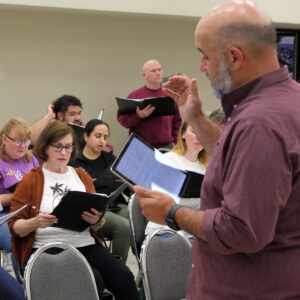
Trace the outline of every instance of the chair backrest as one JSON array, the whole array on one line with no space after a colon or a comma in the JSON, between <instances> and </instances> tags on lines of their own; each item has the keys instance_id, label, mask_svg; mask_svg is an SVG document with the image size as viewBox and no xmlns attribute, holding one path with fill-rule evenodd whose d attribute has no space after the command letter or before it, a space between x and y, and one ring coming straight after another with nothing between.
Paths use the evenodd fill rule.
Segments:
<instances>
[{"instance_id":1,"label":"chair backrest","mask_svg":"<svg viewBox=\"0 0 300 300\"><path fill-rule=\"evenodd\" d=\"M95 279L91 267L85 258L78 250L71 246L63 243L51 243L39 248L36 252L32 254L26 266L24 277L26 293L29 300L39 300L41 299L46 300L85 299L99 299ZM53 254L53 250L57 250L58 247L62 250L59 253Z\"/></svg>"},{"instance_id":2,"label":"chair backrest","mask_svg":"<svg viewBox=\"0 0 300 300\"><path fill-rule=\"evenodd\" d=\"M140 254L142 245L145 238L145 231L147 222L145 217L142 214L142 210L136 198L136 197L135 193L130 197L128 205L129 215L129 219L131 234L133 242L134 251L138 261L139 261Z\"/></svg>"},{"instance_id":3,"label":"chair backrest","mask_svg":"<svg viewBox=\"0 0 300 300\"><path fill-rule=\"evenodd\" d=\"M147 300L173 300L184 299L186 294L188 276L190 272L192 263L191 256L191 245L188 239L181 234L172 230L164 229L159 229L154 231L146 237L142 247L141 257L141 261L144 287ZM166 237L157 236L157 234L164 234L169 232L170 236Z\"/></svg>"}]
</instances>

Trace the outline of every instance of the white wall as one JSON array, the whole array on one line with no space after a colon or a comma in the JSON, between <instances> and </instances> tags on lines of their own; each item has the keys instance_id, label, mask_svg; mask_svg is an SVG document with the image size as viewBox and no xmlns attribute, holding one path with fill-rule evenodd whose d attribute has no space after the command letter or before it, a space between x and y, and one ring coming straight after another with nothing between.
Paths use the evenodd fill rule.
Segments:
<instances>
[{"instance_id":1,"label":"white wall","mask_svg":"<svg viewBox=\"0 0 300 300\"><path fill-rule=\"evenodd\" d=\"M80 98L84 104L84 111L83 116L85 121L98 116L100 109L105 106L104 119L111 125L112 131L111 140L118 152L127 138L127 130L121 127L116 120L117 107L115 103L115 96L126 96L130 92L144 83L141 74L141 65L150 58L157 58L162 64L165 76L180 72L184 72L191 77L199 78L199 87L203 100L205 110L210 111L220 106L219 101L213 97L207 78L198 71L199 61L199 54L194 47L193 34L198 18L155 15L93 12L80 10L26 8L15 6L0 6L0 99L1 103L0 118L0 127L8 119L14 116L20 116L32 122L38 119L46 110L48 104L58 97L65 93L72 94ZM206 8L220 1L199 1ZM79 3L83 1L51 1L54 3ZM39 3L48 1L9 1L10 3L25 2ZM285 7L289 1L285 0ZM162 3L162 8L167 8Z\"/></svg>"}]
</instances>

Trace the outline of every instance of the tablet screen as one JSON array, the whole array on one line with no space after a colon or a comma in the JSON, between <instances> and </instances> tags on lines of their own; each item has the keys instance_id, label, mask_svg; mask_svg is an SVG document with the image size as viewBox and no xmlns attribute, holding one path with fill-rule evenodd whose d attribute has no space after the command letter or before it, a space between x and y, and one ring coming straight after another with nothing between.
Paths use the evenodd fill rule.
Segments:
<instances>
[{"instance_id":1,"label":"tablet screen","mask_svg":"<svg viewBox=\"0 0 300 300\"><path fill-rule=\"evenodd\" d=\"M186 172L168 165L167 158L157 150L151 146L134 134L132 134L118 157L112 166L112 171L131 185L138 185L153 190L160 190L176 196L181 196L183 192L189 176Z\"/></svg>"}]
</instances>

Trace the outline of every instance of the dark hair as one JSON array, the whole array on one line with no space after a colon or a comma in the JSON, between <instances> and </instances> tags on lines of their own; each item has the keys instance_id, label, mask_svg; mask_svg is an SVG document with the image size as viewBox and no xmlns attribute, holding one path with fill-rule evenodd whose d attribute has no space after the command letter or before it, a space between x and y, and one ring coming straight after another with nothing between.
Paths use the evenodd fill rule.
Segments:
<instances>
[{"instance_id":1,"label":"dark hair","mask_svg":"<svg viewBox=\"0 0 300 300\"><path fill-rule=\"evenodd\" d=\"M89 121L86 125L85 129L84 133L85 132L87 136L91 136L90 135L94 129L97 125L105 125L108 129L110 135L110 128L108 124L102 120L97 119L93 119Z\"/></svg>"},{"instance_id":2,"label":"dark hair","mask_svg":"<svg viewBox=\"0 0 300 300\"><path fill-rule=\"evenodd\" d=\"M217 109L212 112L211 113L208 118L212 121L218 125L224 124L225 122L225 114L222 108L218 108L220 109Z\"/></svg>"},{"instance_id":3,"label":"dark hair","mask_svg":"<svg viewBox=\"0 0 300 300\"><path fill-rule=\"evenodd\" d=\"M264 47L269 45L276 47L276 30L271 20L269 24L238 23L221 26L214 37L217 44L220 48L225 48L229 46L245 47L250 50L254 56L261 57L264 52Z\"/></svg>"},{"instance_id":4,"label":"dark hair","mask_svg":"<svg viewBox=\"0 0 300 300\"><path fill-rule=\"evenodd\" d=\"M35 145L34 146L34 154L41 159L45 161L49 158L48 157L46 153L47 148L51 145L67 135L71 133L73 141L72 143L74 147L74 148L71 154L70 160L74 159L76 155L76 146L75 148L76 143L76 139L75 134L72 128L68 124L63 122L59 120L55 120L55 121L49 123L44 129L40 135Z\"/></svg>"},{"instance_id":5,"label":"dark hair","mask_svg":"<svg viewBox=\"0 0 300 300\"><path fill-rule=\"evenodd\" d=\"M57 118L57 114L58 112L65 113L68 109L69 106L78 106L82 108L82 104L80 100L74 96L68 95L64 95L53 101L53 109L56 115L56 119Z\"/></svg>"}]
</instances>

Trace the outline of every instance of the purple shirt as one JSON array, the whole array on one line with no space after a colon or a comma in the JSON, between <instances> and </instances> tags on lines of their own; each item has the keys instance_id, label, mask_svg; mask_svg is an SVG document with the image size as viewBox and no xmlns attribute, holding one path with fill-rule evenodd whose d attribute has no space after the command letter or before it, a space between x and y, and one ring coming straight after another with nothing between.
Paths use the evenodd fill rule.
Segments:
<instances>
[{"instance_id":1,"label":"purple shirt","mask_svg":"<svg viewBox=\"0 0 300 300\"><path fill-rule=\"evenodd\" d=\"M21 180L25 174L29 172L32 168L40 166L38 161L34 155L31 155L31 161L27 162L24 157L20 158L21 159L9 161L7 162L0 158L0 194L11 193L11 192L7 189Z\"/></svg>"},{"instance_id":2,"label":"purple shirt","mask_svg":"<svg viewBox=\"0 0 300 300\"><path fill-rule=\"evenodd\" d=\"M187 300L202 299L300 299L300 124L300 85L290 78L286 67L274 72L263 75L224 96L221 101L227 118L227 123L215 148L207 169L201 193L201 209L205 210L202 226L207 242L197 239L192 246L193 266L190 276Z\"/></svg>"},{"instance_id":3,"label":"purple shirt","mask_svg":"<svg viewBox=\"0 0 300 300\"><path fill-rule=\"evenodd\" d=\"M144 118L140 118L136 113L132 114L120 114L118 109L117 118L120 124L125 127L130 129L129 134L133 132L142 138L155 147L158 148L162 147L170 143L176 143L179 129L181 125L181 118L176 104L176 115L164 116L160 116ZM127 98L136 99L140 99L154 97L163 97L167 96L163 91L161 87L156 90L149 89L145 85L129 94Z\"/></svg>"}]
</instances>

